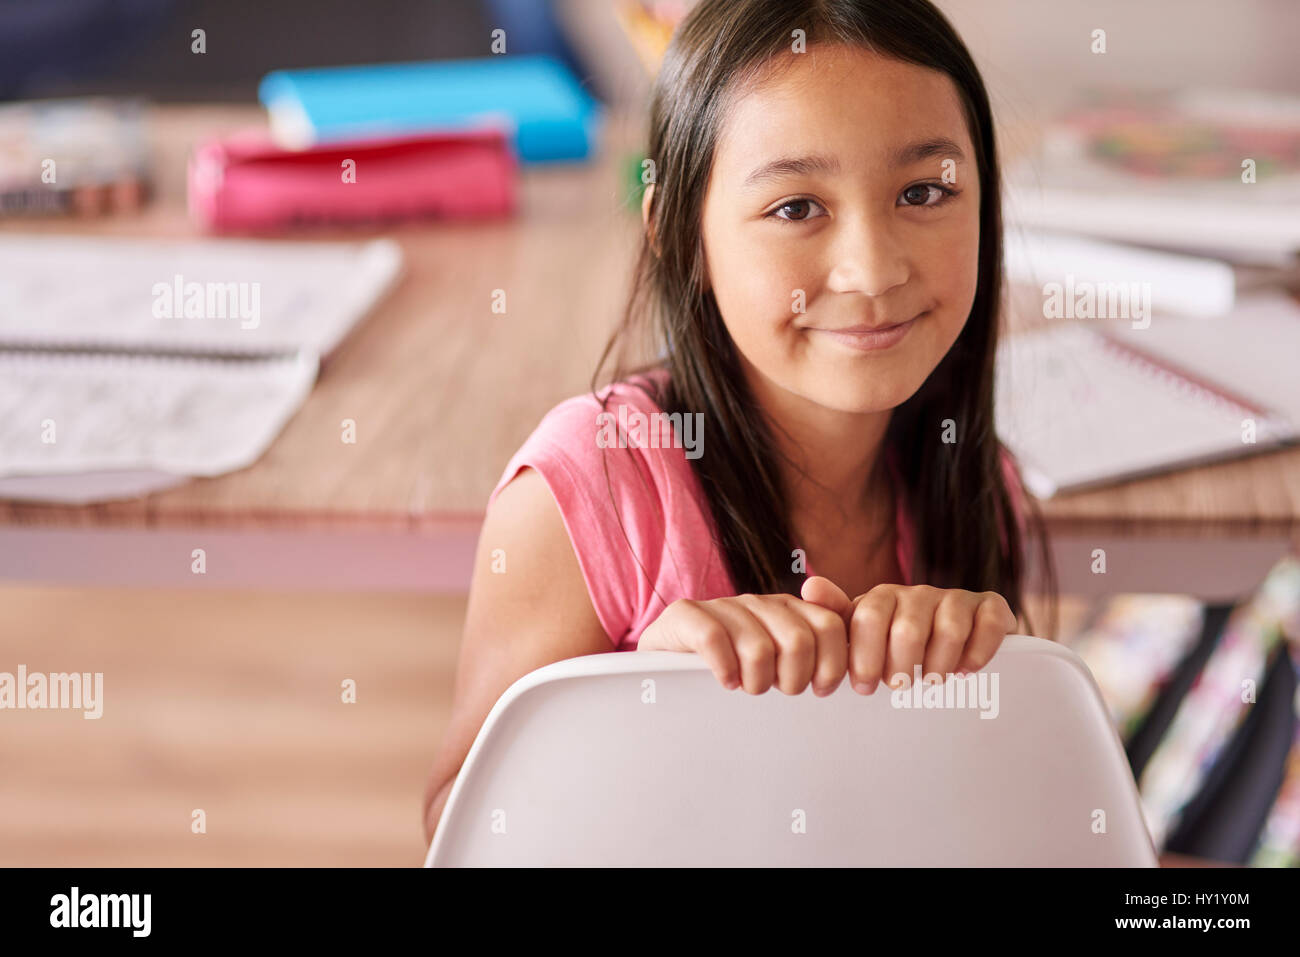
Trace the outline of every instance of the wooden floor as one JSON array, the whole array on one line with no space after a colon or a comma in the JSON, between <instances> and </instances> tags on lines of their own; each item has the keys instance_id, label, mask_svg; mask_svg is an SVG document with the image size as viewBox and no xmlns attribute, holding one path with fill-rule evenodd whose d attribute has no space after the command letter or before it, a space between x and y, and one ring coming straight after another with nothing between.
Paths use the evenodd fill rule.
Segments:
<instances>
[{"instance_id":1,"label":"wooden floor","mask_svg":"<svg viewBox=\"0 0 1300 957\"><path fill-rule=\"evenodd\" d=\"M0 865L78 866L299 865L419 865L424 855L420 805L425 776L447 719L465 601L464 596L352 595L0 587L0 672L103 671L103 717L87 721L79 711L0 711ZM356 680L356 704L342 703L341 683ZM206 834L191 833L193 810L206 814Z\"/></svg>"},{"instance_id":2,"label":"wooden floor","mask_svg":"<svg viewBox=\"0 0 1300 957\"><path fill-rule=\"evenodd\" d=\"M0 866L413 866L424 860L420 805L425 776L448 719L465 596L308 594L36 587L0 587L0 672L103 672L103 717L94 721L72 711L0 711ZM356 681L357 703L342 703L341 683ZM1079 623L1078 601L1063 608L1066 627ZM206 815L206 834L191 832L194 810Z\"/></svg>"}]
</instances>

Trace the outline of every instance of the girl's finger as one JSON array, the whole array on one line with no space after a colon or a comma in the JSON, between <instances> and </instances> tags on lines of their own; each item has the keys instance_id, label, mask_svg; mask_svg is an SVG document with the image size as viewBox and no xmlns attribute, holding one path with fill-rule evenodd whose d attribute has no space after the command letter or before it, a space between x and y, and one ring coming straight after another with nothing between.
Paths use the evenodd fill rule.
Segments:
<instances>
[{"instance_id":1,"label":"girl's finger","mask_svg":"<svg viewBox=\"0 0 1300 957\"><path fill-rule=\"evenodd\" d=\"M933 675L938 675L941 683L946 675L954 672L973 629L975 611L980 597L968 591L950 588L944 592L934 613L932 632L925 651L922 675L927 680Z\"/></svg>"},{"instance_id":2,"label":"girl's finger","mask_svg":"<svg viewBox=\"0 0 1300 957\"><path fill-rule=\"evenodd\" d=\"M738 602L755 616L766 629L776 648L776 685L785 695L801 694L813 678L816 665L817 640L813 630L806 618L795 611L780 598L773 596L744 595L737 598Z\"/></svg>"},{"instance_id":3,"label":"girl's finger","mask_svg":"<svg viewBox=\"0 0 1300 957\"><path fill-rule=\"evenodd\" d=\"M909 688L914 678L914 672L921 666L930 636L934 612L942 595L942 590L927 584L900 589L898 603L889 631L886 658L885 681L891 687Z\"/></svg>"},{"instance_id":4,"label":"girl's finger","mask_svg":"<svg viewBox=\"0 0 1300 957\"><path fill-rule=\"evenodd\" d=\"M1003 597L993 592L983 592L974 616L974 626L958 665L959 670L971 673L978 671L993 657L1005 636L1016 628L1016 620Z\"/></svg>"},{"instance_id":5,"label":"girl's finger","mask_svg":"<svg viewBox=\"0 0 1300 957\"><path fill-rule=\"evenodd\" d=\"M716 599L715 612L726 626L736 655L740 663L742 687L748 694L763 694L771 688L776 678L776 644L766 628L756 616L739 602Z\"/></svg>"},{"instance_id":6,"label":"girl's finger","mask_svg":"<svg viewBox=\"0 0 1300 957\"><path fill-rule=\"evenodd\" d=\"M816 644L816 667L812 678L814 694L824 696L831 694L838 688L846 673L848 658L848 633L843 614L818 603L790 599L792 609L803 616L814 633Z\"/></svg>"},{"instance_id":7,"label":"girl's finger","mask_svg":"<svg viewBox=\"0 0 1300 957\"><path fill-rule=\"evenodd\" d=\"M731 690L741 685L741 667L726 625L704 608L707 603L683 599L673 603L672 627L665 632L662 649L696 653L707 663L720 683Z\"/></svg>"},{"instance_id":8,"label":"girl's finger","mask_svg":"<svg viewBox=\"0 0 1300 957\"><path fill-rule=\"evenodd\" d=\"M850 617L849 634L849 675L854 690L863 694L872 694L882 679L886 659L889 630L896 606L895 589L877 587L855 600Z\"/></svg>"},{"instance_id":9,"label":"girl's finger","mask_svg":"<svg viewBox=\"0 0 1300 957\"><path fill-rule=\"evenodd\" d=\"M853 607L851 600L841 588L829 579L821 576L810 576L804 582L801 589L801 599L827 608L837 614L847 622L847 618Z\"/></svg>"}]
</instances>

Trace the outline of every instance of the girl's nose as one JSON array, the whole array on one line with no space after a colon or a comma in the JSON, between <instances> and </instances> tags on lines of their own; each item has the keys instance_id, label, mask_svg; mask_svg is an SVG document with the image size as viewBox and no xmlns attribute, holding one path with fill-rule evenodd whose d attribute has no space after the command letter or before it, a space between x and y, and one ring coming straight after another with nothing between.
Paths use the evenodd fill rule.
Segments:
<instances>
[{"instance_id":1,"label":"girl's nose","mask_svg":"<svg viewBox=\"0 0 1300 957\"><path fill-rule=\"evenodd\" d=\"M828 282L829 289L838 292L856 292L871 296L879 296L906 282L910 275L910 268L904 250L884 224L861 221L846 224L834 248L835 260Z\"/></svg>"}]
</instances>

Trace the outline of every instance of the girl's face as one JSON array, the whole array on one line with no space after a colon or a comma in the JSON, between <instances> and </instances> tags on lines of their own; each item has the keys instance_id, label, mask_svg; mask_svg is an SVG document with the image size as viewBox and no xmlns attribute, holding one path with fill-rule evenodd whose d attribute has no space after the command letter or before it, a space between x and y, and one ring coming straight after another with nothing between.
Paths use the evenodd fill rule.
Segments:
<instances>
[{"instance_id":1,"label":"girl's face","mask_svg":"<svg viewBox=\"0 0 1300 957\"><path fill-rule=\"evenodd\" d=\"M952 346L968 318L977 286L980 194L975 156L956 86L945 74L846 46L811 46L737 99L721 130L702 212L702 231L707 281L751 380L761 395L775 386L830 409L860 413L893 409L914 394Z\"/></svg>"}]
</instances>

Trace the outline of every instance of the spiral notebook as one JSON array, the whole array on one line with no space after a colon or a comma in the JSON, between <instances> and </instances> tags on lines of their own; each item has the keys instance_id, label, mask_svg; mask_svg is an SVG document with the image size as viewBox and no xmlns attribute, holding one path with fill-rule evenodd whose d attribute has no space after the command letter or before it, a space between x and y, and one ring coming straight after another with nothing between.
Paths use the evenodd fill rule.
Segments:
<instances>
[{"instance_id":1,"label":"spiral notebook","mask_svg":"<svg viewBox=\"0 0 1300 957\"><path fill-rule=\"evenodd\" d=\"M401 249L388 239L361 243L308 243L132 240L9 234L0 236L0 498L79 503L135 496L176 484L192 476L213 476L252 464L269 445L309 395L322 357L332 352L401 273Z\"/></svg>"},{"instance_id":2,"label":"spiral notebook","mask_svg":"<svg viewBox=\"0 0 1300 957\"><path fill-rule=\"evenodd\" d=\"M1128 336L1098 325L1070 322L1009 336L999 346L996 381L996 412L1000 437L1019 459L1026 486L1043 499L1058 493L1192 465L1251 454L1300 439L1300 414L1281 408L1266 393L1247 396L1237 384L1217 381L1147 346L1170 338L1164 333L1144 338L1138 329ZM1249 328L1231 325L1233 318L1200 320L1206 357L1203 366L1212 369L1220 357L1236 352L1258 353L1258 364L1288 364L1295 369L1300 355L1300 317L1292 327L1283 326L1294 346L1253 337ZM1232 367L1249 368L1248 359L1239 358ZM1149 331L1161 328L1167 320L1156 318Z\"/></svg>"}]
</instances>

